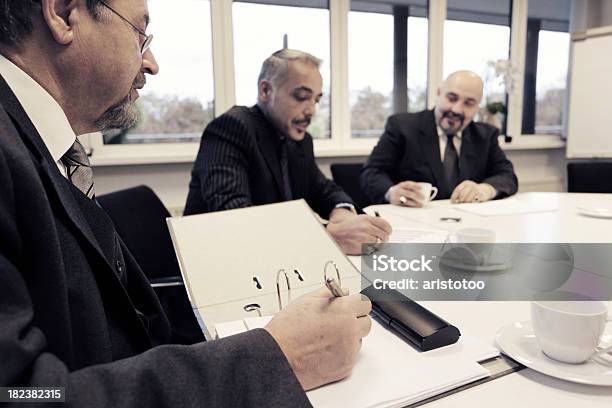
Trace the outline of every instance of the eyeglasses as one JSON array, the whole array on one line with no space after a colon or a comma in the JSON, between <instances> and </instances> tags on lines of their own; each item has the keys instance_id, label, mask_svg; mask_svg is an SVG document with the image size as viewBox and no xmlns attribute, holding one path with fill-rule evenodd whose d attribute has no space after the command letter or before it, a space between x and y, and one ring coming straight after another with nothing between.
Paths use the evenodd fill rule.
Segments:
<instances>
[{"instance_id":1,"label":"eyeglasses","mask_svg":"<svg viewBox=\"0 0 612 408\"><path fill-rule=\"evenodd\" d=\"M145 39L141 47L141 54L144 54L150 46L153 39L153 35L151 34L148 35L114 9L105 2L100 0L100 3L107 8L117 16L132 27L138 34L142 35Z\"/></svg>"}]
</instances>

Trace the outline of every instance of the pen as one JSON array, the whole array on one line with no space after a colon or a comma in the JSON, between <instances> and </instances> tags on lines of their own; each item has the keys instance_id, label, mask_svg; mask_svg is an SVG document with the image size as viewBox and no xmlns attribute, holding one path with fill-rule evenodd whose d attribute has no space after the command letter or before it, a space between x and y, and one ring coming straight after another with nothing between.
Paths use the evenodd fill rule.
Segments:
<instances>
[{"instance_id":1,"label":"pen","mask_svg":"<svg viewBox=\"0 0 612 408\"><path fill-rule=\"evenodd\" d=\"M440 221L445 222L461 222L461 217L442 217L441 216Z\"/></svg>"},{"instance_id":2,"label":"pen","mask_svg":"<svg viewBox=\"0 0 612 408\"><path fill-rule=\"evenodd\" d=\"M334 297L339 297L346 296L344 292L340 287L336 279L332 277L327 277L325 281L325 284Z\"/></svg>"}]
</instances>

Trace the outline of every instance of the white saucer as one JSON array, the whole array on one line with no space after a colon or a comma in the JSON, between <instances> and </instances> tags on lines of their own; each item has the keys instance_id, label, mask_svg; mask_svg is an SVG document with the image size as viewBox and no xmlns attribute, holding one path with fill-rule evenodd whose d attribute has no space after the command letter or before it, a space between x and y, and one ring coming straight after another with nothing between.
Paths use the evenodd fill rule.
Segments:
<instances>
[{"instance_id":1,"label":"white saucer","mask_svg":"<svg viewBox=\"0 0 612 408\"><path fill-rule=\"evenodd\" d=\"M612 219L612 207L576 207L579 214L590 217L609 219Z\"/></svg>"},{"instance_id":2,"label":"white saucer","mask_svg":"<svg viewBox=\"0 0 612 408\"><path fill-rule=\"evenodd\" d=\"M461 263L453 259L441 257L440 260L440 264L447 267L476 272L489 272L500 271L508 269L512 267L512 263L510 261L502 263L493 263L485 265L477 265L473 264Z\"/></svg>"},{"instance_id":3,"label":"white saucer","mask_svg":"<svg viewBox=\"0 0 612 408\"><path fill-rule=\"evenodd\" d=\"M599 364L590 361L580 364L570 364L559 362L548 357L542 352L539 344L533 332L530 320L511 324L500 329L496 336L496 342L502 352L513 359L530 368L541 373L567 381L585 384L605 386L612 386L612 367ZM603 336L600 346L605 347L612 345L612 333L608 331Z\"/></svg>"}]
</instances>

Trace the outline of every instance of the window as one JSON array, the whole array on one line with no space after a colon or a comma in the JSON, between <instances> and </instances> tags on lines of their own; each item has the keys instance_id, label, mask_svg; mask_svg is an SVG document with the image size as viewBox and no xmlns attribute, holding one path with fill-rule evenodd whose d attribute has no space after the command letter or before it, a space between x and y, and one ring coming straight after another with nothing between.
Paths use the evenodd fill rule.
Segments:
<instances>
[{"instance_id":1,"label":"window","mask_svg":"<svg viewBox=\"0 0 612 408\"><path fill-rule=\"evenodd\" d=\"M564 131L564 123L570 40L569 30L570 0L557 1L545 0L529 0L528 11L524 83L523 90L523 101L522 134L551 134L562 135Z\"/></svg>"},{"instance_id":2,"label":"window","mask_svg":"<svg viewBox=\"0 0 612 408\"><path fill-rule=\"evenodd\" d=\"M447 0L447 19L444 32L444 59L443 74L445 78L450 74L458 70L470 70L481 76L485 85L481 103L480 120L494 124L505 133L505 115L494 115L497 110L504 111L507 104L506 87L499 67L509 59L510 45L510 14L511 4L510 0L499 0L494 2L483 0Z\"/></svg>"},{"instance_id":3,"label":"window","mask_svg":"<svg viewBox=\"0 0 612 408\"><path fill-rule=\"evenodd\" d=\"M427 1L397 1L383 2L363 1L353 0L348 18L349 64L349 103L351 115L351 135L355 138L379 137L382 133L388 116L396 112L415 111L425 109L427 72Z\"/></svg>"},{"instance_id":4,"label":"window","mask_svg":"<svg viewBox=\"0 0 612 408\"><path fill-rule=\"evenodd\" d=\"M155 35L151 48L160 67L159 75L147 77L147 84L142 91L136 105L140 115L139 123L133 128L127 131L106 131L103 138L105 144L161 143L174 142L198 142L204 128L214 117L214 88L213 77L210 2L203 0L175 0L171 2L164 0L148 0L148 6L152 19L146 32Z\"/></svg>"},{"instance_id":5,"label":"window","mask_svg":"<svg viewBox=\"0 0 612 408\"><path fill-rule=\"evenodd\" d=\"M236 104L249 106L255 104L257 99L257 79L263 61L274 52L285 47L307 52L323 60L320 70L323 80L323 96L320 101L317 112L308 130L314 138L331 138L330 123L330 19L327 1L280 0L265 4L254 2L234 1L232 9L236 92Z\"/></svg>"}]
</instances>

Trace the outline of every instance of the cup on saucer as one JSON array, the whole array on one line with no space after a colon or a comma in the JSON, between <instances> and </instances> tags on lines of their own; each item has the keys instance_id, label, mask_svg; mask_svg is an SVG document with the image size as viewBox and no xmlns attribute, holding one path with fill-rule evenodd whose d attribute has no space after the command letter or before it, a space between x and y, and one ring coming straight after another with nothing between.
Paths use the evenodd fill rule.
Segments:
<instances>
[{"instance_id":1,"label":"cup on saucer","mask_svg":"<svg viewBox=\"0 0 612 408\"><path fill-rule=\"evenodd\" d=\"M495 231L489 229L479 228L464 228L456 231L456 239L458 245L465 248L473 257L477 265L482 266L488 265L491 254L493 250L496 239Z\"/></svg>"},{"instance_id":2,"label":"cup on saucer","mask_svg":"<svg viewBox=\"0 0 612 408\"><path fill-rule=\"evenodd\" d=\"M606 322L612 321L608 316L607 304L600 301L532 301L531 306L532 325L536 337L544 354L553 359L561 362L575 364L584 363L594 354L603 334Z\"/></svg>"}]
</instances>

